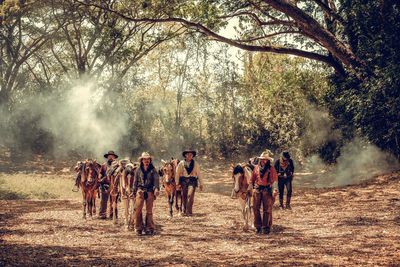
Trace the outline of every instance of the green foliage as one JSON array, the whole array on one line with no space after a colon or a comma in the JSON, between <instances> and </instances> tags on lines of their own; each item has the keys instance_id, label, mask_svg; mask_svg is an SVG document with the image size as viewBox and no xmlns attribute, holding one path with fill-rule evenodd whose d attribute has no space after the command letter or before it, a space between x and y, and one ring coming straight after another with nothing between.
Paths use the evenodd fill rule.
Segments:
<instances>
[{"instance_id":1,"label":"green foliage","mask_svg":"<svg viewBox=\"0 0 400 267\"><path fill-rule=\"evenodd\" d=\"M254 56L249 54L246 65L246 74L244 78L244 85L241 91L241 95L246 101L246 122L247 134L251 137L247 145L254 150L261 151L266 148L276 151L289 150L299 158L319 151L329 138L328 130L330 131L329 119L323 111L315 108L321 104L322 92L327 91L326 75L323 67L303 59L284 56L261 54ZM326 131L319 139L316 131Z\"/></svg>"},{"instance_id":2,"label":"green foliage","mask_svg":"<svg viewBox=\"0 0 400 267\"><path fill-rule=\"evenodd\" d=\"M325 99L330 110L337 120L337 125L349 130L347 132L359 134L366 137L374 144L397 155L400 155L399 137L400 105L399 107L400 83L398 76L400 69L399 63L400 57L400 37L399 4L394 1L379 2L375 1L344 1L342 11L346 20L345 32L349 38L349 43L360 58L367 62L369 70L361 78L352 72L345 79L335 76L331 78L332 88L325 94Z\"/></svg>"},{"instance_id":3,"label":"green foliage","mask_svg":"<svg viewBox=\"0 0 400 267\"><path fill-rule=\"evenodd\" d=\"M320 64L299 58L262 54L249 54L240 62L229 57L227 46L210 46L197 33L200 29L180 23L154 23L151 19L181 18L203 25L216 32L226 26L231 16L242 11L251 12L264 22L269 22L273 16L277 20L288 20L287 15L260 1L224 1L218 0L196 1L167 1L161 0L119 1L113 0L106 6L131 18L127 20L109 11L80 4L76 1L9 1L1 1L1 20L0 103L8 105L4 110L10 111L7 123L8 134L17 141L16 150L26 150L35 153L46 153L69 143L60 144L55 133L44 126L43 121L49 118L42 110L49 98L38 99L39 95L50 96L51 102L60 95L60 102L67 97L63 92L77 79L94 79L99 85L96 92L101 100L93 111L96 117L116 118L108 114L122 114L129 118L124 126L128 129L119 141L119 150L133 155L145 150L155 153L179 155L181 147L193 146L213 155L228 157L243 153L254 154L266 148L274 150L292 149L298 157L318 152L328 161L333 161L342 142L341 138L350 139L357 135L363 135L383 149L399 154L400 107L399 54L400 39L399 4L394 1L376 1L366 0L334 1L340 9L334 13L344 19L339 24L332 15L328 16L312 1L292 1L303 13L309 15L339 39L364 65L338 63L347 67L345 76L334 75ZM314 39L296 32L293 26L271 24L262 28L253 17L243 14L236 21L237 38L258 47L281 47L301 49L327 55L334 61L342 61ZM28 105L32 95L37 104ZM103 5L104 1L85 1ZM152 18L145 21L131 21L144 18ZM335 124L330 123L331 115L335 118ZM325 78L331 74L329 85Z\"/></svg>"}]
</instances>

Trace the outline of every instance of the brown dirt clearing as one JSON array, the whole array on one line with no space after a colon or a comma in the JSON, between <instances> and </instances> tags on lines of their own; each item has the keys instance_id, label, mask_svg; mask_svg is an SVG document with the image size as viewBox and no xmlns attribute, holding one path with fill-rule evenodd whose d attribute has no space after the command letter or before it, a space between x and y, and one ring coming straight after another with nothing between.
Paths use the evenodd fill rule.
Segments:
<instances>
[{"instance_id":1,"label":"brown dirt clearing","mask_svg":"<svg viewBox=\"0 0 400 267\"><path fill-rule=\"evenodd\" d=\"M114 226L111 220L82 219L81 203L78 199L62 200L0 200L2 208L0 212L0 265L65 265L82 266L125 265L277 265L282 266L305 265L325 265L400 266L400 172L396 172L354 185L327 189L301 189L294 187L292 210L279 210L276 202L273 212L273 226L271 235L257 235L252 231L242 231L240 213L237 200L230 198L232 185L228 171L213 172L209 169L204 169L205 191L201 193L196 192L193 217L177 217L169 218L166 197L163 191L155 202L154 215L157 226L156 235L138 237L130 230L125 230L123 224L122 205L119 204L119 225Z\"/></svg>"}]
</instances>

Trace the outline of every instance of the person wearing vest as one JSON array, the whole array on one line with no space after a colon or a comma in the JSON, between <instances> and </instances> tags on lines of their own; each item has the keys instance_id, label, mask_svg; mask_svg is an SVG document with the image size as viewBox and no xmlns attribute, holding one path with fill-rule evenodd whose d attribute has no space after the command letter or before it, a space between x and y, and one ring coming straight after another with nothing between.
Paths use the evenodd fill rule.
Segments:
<instances>
[{"instance_id":1,"label":"person wearing vest","mask_svg":"<svg viewBox=\"0 0 400 267\"><path fill-rule=\"evenodd\" d=\"M178 181L178 188L180 185L182 189L183 205L183 210L184 216L192 216L192 210L196 188L198 185L201 192L203 189L202 181L200 177L200 168L198 163L193 158L197 155L196 151L192 150L185 150L182 154L185 159L179 163L176 169L176 173L175 180Z\"/></svg>"},{"instance_id":2,"label":"person wearing vest","mask_svg":"<svg viewBox=\"0 0 400 267\"><path fill-rule=\"evenodd\" d=\"M261 233L261 229L263 234L269 234L271 230L272 222L272 208L274 201L274 197L276 194L277 173L275 169L271 164L273 160L268 154L267 152L263 152L259 158L258 156L259 162L254 168L251 178L250 182L253 187L253 201L254 223L255 228L257 233ZM263 208L263 215L261 218L260 210L262 204Z\"/></svg>"},{"instance_id":3,"label":"person wearing vest","mask_svg":"<svg viewBox=\"0 0 400 267\"><path fill-rule=\"evenodd\" d=\"M283 202L284 192L285 186L287 191L286 206L287 209L291 209L290 203L291 199L292 191L292 183L294 171L294 165L292 160L291 160L289 152L283 152L281 158L275 162L274 166L277 171L278 175L278 182L279 196L280 208L284 209Z\"/></svg>"},{"instance_id":4,"label":"person wearing vest","mask_svg":"<svg viewBox=\"0 0 400 267\"><path fill-rule=\"evenodd\" d=\"M102 165L100 171L100 204L99 219L106 219L107 205L108 202L110 202L110 218L112 218L112 210L111 205L112 205L110 197L110 190L109 192L110 182L109 177L107 173L112 167L113 163L117 157L119 156L114 153L114 151L109 151L108 153L103 156L108 160L103 164Z\"/></svg>"},{"instance_id":5,"label":"person wearing vest","mask_svg":"<svg viewBox=\"0 0 400 267\"><path fill-rule=\"evenodd\" d=\"M141 156L138 160L140 164L139 168L136 169L133 182L133 186L132 190L136 197L135 200L135 229L137 235L142 235L144 229L146 235L153 235L155 230L155 225L153 219L153 203L156 198L159 194L159 176L158 172L154 167L152 163L154 158L147 153L148 152L143 152ZM144 226L143 221L142 210L144 205L146 206L146 211L145 224Z\"/></svg>"}]
</instances>

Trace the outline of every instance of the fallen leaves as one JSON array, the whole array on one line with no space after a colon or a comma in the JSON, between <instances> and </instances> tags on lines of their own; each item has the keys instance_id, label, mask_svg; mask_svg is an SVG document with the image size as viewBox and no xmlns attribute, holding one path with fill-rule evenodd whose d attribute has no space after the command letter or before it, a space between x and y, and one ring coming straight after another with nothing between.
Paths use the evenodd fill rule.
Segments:
<instances>
[{"instance_id":1,"label":"fallen leaves","mask_svg":"<svg viewBox=\"0 0 400 267\"><path fill-rule=\"evenodd\" d=\"M292 211L273 208L273 227L270 235L257 235L252 231L244 231L237 200L230 199L230 193L217 188L230 188L230 181L227 173L221 173L219 178L214 171L212 179L212 190L196 194L193 217L178 217L175 209L173 218L169 217L167 200L164 192L156 201L153 212L157 228L156 235L137 237L132 230L126 231L123 225L122 204L117 227L109 220L81 219L81 202L76 200L1 200L0 204L4 207L0 212L0 250L0 265L177 265L262 265L266 263L273 265L379 265L400 264L399 260L400 244L395 240L400 240L399 224L400 220L398 194L400 190L400 173L395 180L391 175L388 180L381 178L364 184L332 189L294 189ZM372 193L384 183L386 193L376 197Z\"/></svg>"}]
</instances>

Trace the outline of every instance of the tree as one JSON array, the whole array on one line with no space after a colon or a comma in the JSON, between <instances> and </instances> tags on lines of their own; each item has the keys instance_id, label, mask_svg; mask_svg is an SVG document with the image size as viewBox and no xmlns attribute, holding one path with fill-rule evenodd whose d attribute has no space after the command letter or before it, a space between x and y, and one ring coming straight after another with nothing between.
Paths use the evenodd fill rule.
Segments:
<instances>
[{"instance_id":1,"label":"tree","mask_svg":"<svg viewBox=\"0 0 400 267\"><path fill-rule=\"evenodd\" d=\"M24 81L21 69L28 66L24 65L59 31L60 27L64 25L65 21L60 20L60 24L55 24L50 17L49 1L20 1L19 5L14 1L2 1L0 7L1 11L0 24L0 104L8 103L11 93L17 88L23 86Z\"/></svg>"},{"instance_id":2,"label":"tree","mask_svg":"<svg viewBox=\"0 0 400 267\"><path fill-rule=\"evenodd\" d=\"M400 144L399 140L400 134L400 103L399 99L400 91L400 81L399 77L400 67L398 63L400 59L400 16L400 3L396 1L364 1L355 0L351 1L344 1L341 12L345 15L347 22L343 30L347 37L349 45L363 61L367 62L374 72L361 82L355 73L350 72L346 79L337 75L332 77L330 90L325 93L325 100L330 111L336 118L338 126L347 128L346 132L350 133L355 131L357 135L365 136L380 148L391 152L400 157Z\"/></svg>"},{"instance_id":3,"label":"tree","mask_svg":"<svg viewBox=\"0 0 400 267\"><path fill-rule=\"evenodd\" d=\"M332 76L332 90L328 92L325 98L328 108L336 118L338 126L357 131L382 148L387 149L400 156L399 126L398 122L400 113L398 99L400 83L397 77L400 51L399 43L400 19L400 2L393 0L378 1L370 0L312 0L308 1L296 0L243 0L239 1L217 0L196 1L192 0L179 1L143 0L135 2L134 6L142 5L141 12L131 13L133 6L122 0L120 6L110 6L96 0L87 1L75 0L81 4L109 11L133 22L144 21L161 23L172 22L186 26L189 33L196 31L201 33L210 39L222 42L249 51L268 52L293 55L323 62L335 70L336 75ZM237 20L236 38L229 38L220 34L219 30L228 24L229 20Z\"/></svg>"},{"instance_id":4,"label":"tree","mask_svg":"<svg viewBox=\"0 0 400 267\"><path fill-rule=\"evenodd\" d=\"M198 31L212 39L249 51L269 52L294 55L324 62L341 74L345 74L345 68L353 70L360 74L368 71L368 65L352 50L347 37L342 31L347 22L340 10L342 4L335 1L322 0L304 1L270 0L216 1L140 1L144 10L140 13L132 13L133 6L125 3L122 8L102 4L101 1L86 1L74 0L84 5L92 6L112 12L130 21L173 22L184 25L190 29ZM228 38L219 34L218 30L235 17L240 24L237 32L238 38ZM133 5L137 6L137 2Z\"/></svg>"},{"instance_id":5,"label":"tree","mask_svg":"<svg viewBox=\"0 0 400 267\"><path fill-rule=\"evenodd\" d=\"M121 80L126 74L131 67L150 51L156 47L161 43L174 37L179 34L180 28L172 25L155 25L155 23L147 22L130 23L113 14L100 9L93 9L71 3L71 1L66 1L60 6L53 6L53 13L55 19L62 29L62 33L54 42L50 50L67 74L71 74L71 69L76 71L76 74L71 77L94 76L97 80L105 76L105 72L109 74L110 78L113 82ZM69 24L62 26L62 20L68 20Z\"/></svg>"}]
</instances>

